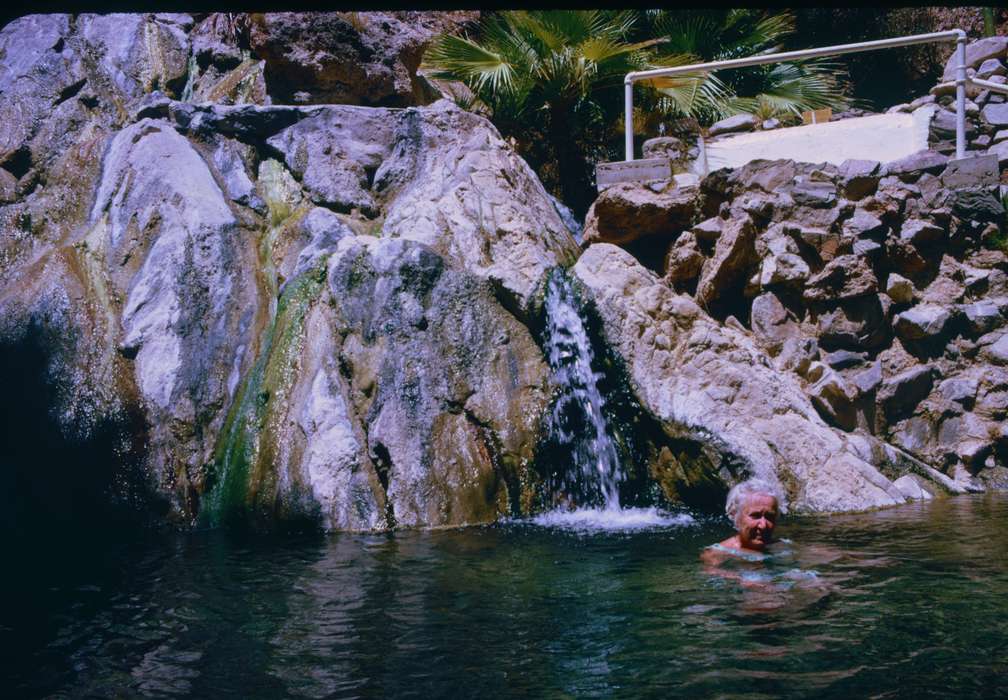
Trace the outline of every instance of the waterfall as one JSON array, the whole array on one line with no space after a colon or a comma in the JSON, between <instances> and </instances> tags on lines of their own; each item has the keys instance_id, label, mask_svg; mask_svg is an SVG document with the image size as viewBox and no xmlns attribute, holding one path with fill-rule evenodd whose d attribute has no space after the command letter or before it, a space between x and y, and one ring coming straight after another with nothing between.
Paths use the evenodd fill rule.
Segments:
<instances>
[{"instance_id":1,"label":"waterfall","mask_svg":"<svg viewBox=\"0 0 1008 700\"><path fill-rule=\"evenodd\" d=\"M626 477L604 413L605 402L598 385L602 375L591 368L594 358L589 338L570 283L562 273L553 273L549 278L545 303L547 321L546 349L554 381L561 390L552 412L549 427L552 440L565 447L572 462L558 479L559 500L578 506L600 506L608 510L619 510L619 484Z\"/></svg>"},{"instance_id":2,"label":"waterfall","mask_svg":"<svg viewBox=\"0 0 1008 700\"><path fill-rule=\"evenodd\" d=\"M549 277L545 302L546 320L544 347L559 394L549 417L548 437L552 495L556 508L533 518L532 522L537 525L586 533L691 526L696 522L689 514L667 512L654 507L625 507L620 501L620 487L631 484L614 437L615 432L606 419L606 399L600 389L606 387L603 374L593 369L594 352L577 297L566 275L558 269ZM623 494L625 500L635 501L632 488L629 494Z\"/></svg>"}]
</instances>

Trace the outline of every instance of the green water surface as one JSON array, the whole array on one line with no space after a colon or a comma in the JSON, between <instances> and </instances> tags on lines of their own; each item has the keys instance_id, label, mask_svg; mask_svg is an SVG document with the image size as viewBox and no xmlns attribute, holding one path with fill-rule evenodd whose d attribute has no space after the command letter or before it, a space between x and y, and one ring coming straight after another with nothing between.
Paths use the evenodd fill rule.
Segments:
<instances>
[{"instance_id":1,"label":"green water surface","mask_svg":"<svg viewBox=\"0 0 1008 700\"><path fill-rule=\"evenodd\" d=\"M729 563L715 571L701 565L702 547L729 534L726 520L707 521L635 532L576 532L519 523L451 531L263 538L216 533L95 538L8 561L0 620L5 697L193 697L197 698L510 697L906 698L910 697L1008 697L1008 495L978 495L864 514L786 521L781 533L792 541L790 554L760 563Z\"/></svg>"}]
</instances>

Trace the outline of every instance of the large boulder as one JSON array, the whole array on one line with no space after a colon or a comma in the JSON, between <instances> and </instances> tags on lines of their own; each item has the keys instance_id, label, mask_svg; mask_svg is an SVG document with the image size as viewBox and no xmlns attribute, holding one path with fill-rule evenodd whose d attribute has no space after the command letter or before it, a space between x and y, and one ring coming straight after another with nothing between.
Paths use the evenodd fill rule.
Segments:
<instances>
[{"instance_id":1,"label":"large boulder","mask_svg":"<svg viewBox=\"0 0 1008 700\"><path fill-rule=\"evenodd\" d=\"M547 367L528 330L498 304L487 284L467 272L454 270L440 256L423 244L401 239L347 238L329 262L328 284L342 342L339 357L347 366L348 390L354 413L363 423L369 451L386 481L390 514L397 524L407 526L455 525L491 521L510 512L511 504L519 502L521 484L527 483L526 467L531 461L550 396Z\"/></svg>"},{"instance_id":2,"label":"large boulder","mask_svg":"<svg viewBox=\"0 0 1008 700\"><path fill-rule=\"evenodd\" d=\"M416 74L424 50L432 38L442 31L455 30L474 19L473 13L441 13L436 17L423 17L423 13L319 12L282 12L250 15L249 42L252 51L265 62L265 76L267 89L274 102L286 104L352 104L401 107L429 103L436 94Z\"/></svg>"},{"instance_id":3,"label":"large boulder","mask_svg":"<svg viewBox=\"0 0 1008 700\"><path fill-rule=\"evenodd\" d=\"M572 270L601 314L606 339L625 362L634 394L670 435L697 440L719 457L715 468L729 481L753 474L782 483L797 511L854 510L902 502L906 500L890 481L849 446L843 434L825 425L795 379L772 369L767 358L744 333L714 321L687 296L678 295L624 251L612 245L595 244L584 253Z\"/></svg>"},{"instance_id":4,"label":"large boulder","mask_svg":"<svg viewBox=\"0 0 1008 700\"><path fill-rule=\"evenodd\" d=\"M535 174L484 118L466 112L444 99L428 107L394 110L341 106L308 109L307 116L269 139L315 201L343 212L363 214L376 234L420 241L477 275L490 281L519 313L526 313L550 268L570 263L577 256L577 245Z\"/></svg>"},{"instance_id":5,"label":"large boulder","mask_svg":"<svg viewBox=\"0 0 1008 700\"><path fill-rule=\"evenodd\" d=\"M657 191L642 183L619 183L604 190L591 206L586 216L583 240L587 243L602 242L623 244L645 237L663 235L673 240L692 224L698 205L697 189L693 188L679 188L672 184Z\"/></svg>"}]
</instances>

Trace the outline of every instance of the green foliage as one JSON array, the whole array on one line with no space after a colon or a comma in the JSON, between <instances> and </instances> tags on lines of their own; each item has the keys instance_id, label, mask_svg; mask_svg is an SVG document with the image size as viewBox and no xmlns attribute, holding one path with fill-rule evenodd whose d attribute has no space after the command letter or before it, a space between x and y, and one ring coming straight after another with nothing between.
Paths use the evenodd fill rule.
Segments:
<instances>
[{"instance_id":1,"label":"green foliage","mask_svg":"<svg viewBox=\"0 0 1008 700\"><path fill-rule=\"evenodd\" d=\"M775 52L795 27L792 14L744 10L632 11L573 10L488 12L482 20L479 40L445 34L434 41L424 57L425 67L435 79L461 81L474 93L469 106L487 111L503 135L515 138L522 153L547 185L581 216L594 197L592 171L595 161L619 158L623 127L623 78L627 72ZM797 114L804 110L844 106L843 91L834 66L821 60L726 71L724 77L707 72L652 80L635 90L635 131L647 136L664 118L691 117L707 123L743 111L756 111L767 117Z\"/></svg>"},{"instance_id":2,"label":"green foliage","mask_svg":"<svg viewBox=\"0 0 1008 700\"><path fill-rule=\"evenodd\" d=\"M705 123L742 112L757 113L765 118L798 115L803 111L829 107L840 110L847 106L839 65L823 59L726 70L685 81L683 85L668 85L666 80L652 81L660 96L655 106L659 111L696 117ZM657 65L678 65L726 60L779 52L785 39L794 32L794 16L786 12L771 14L758 10L651 11L644 13L648 32L662 39L653 62Z\"/></svg>"}]
</instances>

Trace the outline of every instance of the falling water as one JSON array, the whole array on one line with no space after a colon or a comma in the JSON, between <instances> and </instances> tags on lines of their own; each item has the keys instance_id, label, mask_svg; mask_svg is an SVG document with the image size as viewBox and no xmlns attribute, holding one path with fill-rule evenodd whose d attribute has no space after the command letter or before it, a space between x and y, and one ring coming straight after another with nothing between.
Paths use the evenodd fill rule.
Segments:
<instances>
[{"instance_id":1,"label":"falling water","mask_svg":"<svg viewBox=\"0 0 1008 700\"><path fill-rule=\"evenodd\" d=\"M560 499L578 506L587 505L601 506L608 510L619 510L619 483L626 478L604 414L605 402L597 386L602 375L592 369L593 354L588 336L570 284L562 274L552 274L549 279L546 299L547 327L547 352L554 380L560 388L560 394L554 406L550 421L552 439L567 447L573 462L560 481Z\"/></svg>"},{"instance_id":2,"label":"falling water","mask_svg":"<svg viewBox=\"0 0 1008 700\"><path fill-rule=\"evenodd\" d=\"M603 375L592 368L594 357L591 344L572 286L563 273L558 271L549 278L545 303L547 322L545 347L555 384L559 387L559 394L550 417L550 439L555 448L554 501L558 507L533 519L535 524L585 532L689 526L696 523L690 515L665 512L656 508L622 508L620 501L620 484L628 479L606 416L606 403L599 386Z\"/></svg>"}]
</instances>

